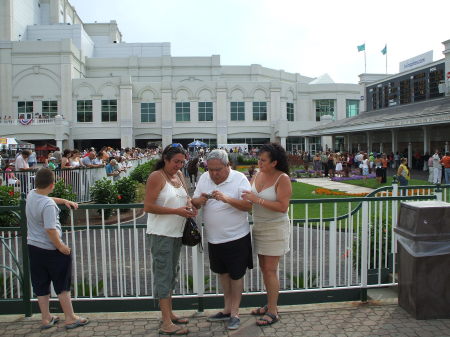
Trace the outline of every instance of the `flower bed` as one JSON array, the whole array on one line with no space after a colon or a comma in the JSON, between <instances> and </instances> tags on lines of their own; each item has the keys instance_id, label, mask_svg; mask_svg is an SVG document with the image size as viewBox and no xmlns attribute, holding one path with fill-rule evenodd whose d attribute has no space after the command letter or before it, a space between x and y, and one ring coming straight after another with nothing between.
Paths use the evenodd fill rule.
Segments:
<instances>
[{"instance_id":1,"label":"flower bed","mask_svg":"<svg viewBox=\"0 0 450 337\"><path fill-rule=\"evenodd\" d=\"M369 193L350 193L339 191L332 190L324 188L316 188L313 192L314 194L323 195L328 195L332 196L335 195L344 196L361 197L365 196Z\"/></svg>"},{"instance_id":2,"label":"flower bed","mask_svg":"<svg viewBox=\"0 0 450 337\"><path fill-rule=\"evenodd\" d=\"M349 177L334 177L330 179L333 181L340 182L344 181L353 180L360 180L364 179L365 176L361 175L353 175ZM374 178L377 176L374 174L371 174L367 175L367 178Z\"/></svg>"}]
</instances>

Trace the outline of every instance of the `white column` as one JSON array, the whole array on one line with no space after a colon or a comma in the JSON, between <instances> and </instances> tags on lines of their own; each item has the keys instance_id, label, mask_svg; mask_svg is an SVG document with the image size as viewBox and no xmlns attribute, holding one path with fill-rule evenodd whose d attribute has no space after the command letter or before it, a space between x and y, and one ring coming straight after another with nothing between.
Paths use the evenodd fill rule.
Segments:
<instances>
[{"instance_id":1,"label":"white column","mask_svg":"<svg viewBox=\"0 0 450 337\"><path fill-rule=\"evenodd\" d=\"M385 152L383 151L384 149L383 148L383 144L384 143L380 142L380 147L379 152L381 153Z\"/></svg>"},{"instance_id":2,"label":"white column","mask_svg":"<svg viewBox=\"0 0 450 337\"><path fill-rule=\"evenodd\" d=\"M227 92L226 88L225 83L219 83L216 92L217 98L216 109L217 113L215 118L216 122L216 126L217 144L227 144L228 123L227 102Z\"/></svg>"},{"instance_id":3,"label":"white column","mask_svg":"<svg viewBox=\"0 0 450 337\"><path fill-rule=\"evenodd\" d=\"M410 142L408 142L408 165L411 169L412 165L412 143Z\"/></svg>"},{"instance_id":4,"label":"white column","mask_svg":"<svg viewBox=\"0 0 450 337\"><path fill-rule=\"evenodd\" d=\"M11 59L11 49L0 49L0 81L1 85L0 96L0 117L6 116L10 116L16 120L18 114L13 112L17 111L17 101L15 110L13 110L12 98L13 94L12 83L12 65L10 61L6 61ZM5 61L2 62L3 57ZM8 62L4 64L3 62Z\"/></svg>"},{"instance_id":5,"label":"white column","mask_svg":"<svg viewBox=\"0 0 450 337\"><path fill-rule=\"evenodd\" d=\"M447 140L445 143L445 152L449 152L449 143Z\"/></svg>"},{"instance_id":6,"label":"white column","mask_svg":"<svg viewBox=\"0 0 450 337\"><path fill-rule=\"evenodd\" d=\"M422 127L423 133L423 137L424 147L423 154L428 153L426 152L430 153L430 129L428 126L424 126Z\"/></svg>"},{"instance_id":7,"label":"white column","mask_svg":"<svg viewBox=\"0 0 450 337\"><path fill-rule=\"evenodd\" d=\"M163 148L172 143L173 127L173 117L172 104L173 106L172 97L172 91L170 82L163 82L162 85L161 97L162 125L162 144Z\"/></svg>"},{"instance_id":8,"label":"white column","mask_svg":"<svg viewBox=\"0 0 450 337\"><path fill-rule=\"evenodd\" d=\"M280 143L283 148L286 149L286 137L281 137L280 139Z\"/></svg>"},{"instance_id":9,"label":"white column","mask_svg":"<svg viewBox=\"0 0 450 337\"><path fill-rule=\"evenodd\" d=\"M119 87L120 93L120 107L118 113L120 117L119 120L120 124L121 146L123 148L130 147L134 146L133 138L132 115L132 88L131 79L128 75L121 78L121 83Z\"/></svg>"},{"instance_id":10,"label":"white column","mask_svg":"<svg viewBox=\"0 0 450 337\"><path fill-rule=\"evenodd\" d=\"M67 56L62 57L60 84L61 83L60 101L60 105L58 108L58 113L64 116L65 120L72 121L76 118L73 118L72 113L73 100L72 93L72 72L71 57ZM72 47L71 40L67 39L61 41L61 49L65 52L72 52Z\"/></svg>"},{"instance_id":11,"label":"white column","mask_svg":"<svg viewBox=\"0 0 450 337\"><path fill-rule=\"evenodd\" d=\"M347 134L346 136L347 142L347 152L350 153L351 153L352 149L351 136L351 134Z\"/></svg>"},{"instance_id":12,"label":"white column","mask_svg":"<svg viewBox=\"0 0 450 337\"><path fill-rule=\"evenodd\" d=\"M61 140L57 139L56 142L56 146L60 148L62 151L63 147L63 140Z\"/></svg>"},{"instance_id":13,"label":"white column","mask_svg":"<svg viewBox=\"0 0 450 337\"><path fill-rule=\"evenodd\" d=\"M361 151L361 147L359 143L357 145L357 151L360 152Z\"/></svg>"},{"instance_id":14,"label":"white column","mask_svg":"<svg viewBox=\"0 0 450 337\"><path fill-rule=\"evenodd\" d=\"M93 123L99 125L101 122L101 100L102 96L98 95L92 95L91 97L92 101L93 117Z\"/></svg>"},{"instance_id":15,"label":"white column","mask_svg":"<svg viewBox=\"0 0 450 337\"><path fill-rule=\"evenodd\" d=\"M309 137L304 137L304 151L310 153L310 148Z\"/></svg>"},{"instance_id":16,"label":"white column","mask_svg":"<svg viewBox=\"0 0 450 337\"><path fill-rule=\"evenodd\" d=\"M372 151L372 139L371 135L372 135L370 131L367 131L366 133L366 137L367 153L373 152Z\"/></svg>"},{"instance_id":17,"label":"white column","mask_svg":"<svg viewBox=\"0 0 450 337\"><path fill-rule=\"evenodd\" d=\"M392 152L395 154L398 150L398 129L391 129L391 140L392 144L391 149L392 147Z\"/></svg>"}]
</instances>

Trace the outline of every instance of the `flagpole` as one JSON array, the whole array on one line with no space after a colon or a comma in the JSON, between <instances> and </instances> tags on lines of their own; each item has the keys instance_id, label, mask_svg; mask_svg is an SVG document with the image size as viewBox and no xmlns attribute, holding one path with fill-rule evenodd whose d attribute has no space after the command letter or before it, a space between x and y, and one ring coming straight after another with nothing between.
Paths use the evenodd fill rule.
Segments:
<instances>
[{"instance_id":1,"label":"flagpole","mask_svg":"<svg viewBox=\"0 0 450 337\"><path fill-rule=\"evenodd\" d=\"M385 53L386 59L386 76L388 72L387 71L387 62L388 64L387 57L387 48L386 51L386 55Z\"/></svg>"},{"instance_id":2,"label":"flagpole","mask_svg":"<svg viewBox=\"0 0 450 337\"><path fill-rule=\"evenodd\" d=\"M364 47L364 53L365 67L365 73L367 73L366 66L366 51ZM365 47L365 42L364 45Z\"/></svg>"}]
</instances>

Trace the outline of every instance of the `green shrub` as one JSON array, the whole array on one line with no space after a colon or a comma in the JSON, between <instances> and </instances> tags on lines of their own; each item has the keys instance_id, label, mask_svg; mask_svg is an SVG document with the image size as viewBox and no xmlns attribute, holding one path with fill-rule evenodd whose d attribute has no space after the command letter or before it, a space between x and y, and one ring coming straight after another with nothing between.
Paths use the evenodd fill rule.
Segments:
<instances>
[{"instance_id":1,"label":"green shrub","mask_svg":"<svg viewBox=\"0 0 450 337\"><path fill-rule=\"evenodd\" d=\"M147 162L136 167L130 175L130 178L140 183L145 184L150 173L152 172L157 161L156 159Z\"/></svg>"},{"instance_id":2,"label":"green shrub","mask_svg":"<svg viewBox=\"0 0 450 337\"><path fill-rule=\"evenodd\" d=\"M19 192L14 192L14 186L0 186L0 206L19 206L20 194ZM0 212L0 226L10 227L19 225L19 218L16 212L12 211L5 212Z\"/></svg>"},{"instance_id":3,"label":"green shrub","mask_svg":"<svg viewBox=\"0 0 450 337\"><path fill-rule=\"evenodd\" d=\"M96 181L94 185L90 189L90 193L92 201L97 204L111 204L118 203L118 194L116 185L110 180L106 178ZM104 213L106 219L112 215L113 209L105 209ZM101 208L96 211L101 215Z\"/></svg>"},{"instance_id":4,"label":"green shrub","mask_svg":"<svg viewBox=\"0 0 450 337\"><path fill-rule=\"evenodd\" d=\"M49 197L55 197L65 199L72 201L76 201L77 196L76 193L74 193L71 185L66 185L64 181L64 179L60 179L56 181L53 192L49 194ZM66 223L69 217L70 211L67 209L63 209L60 213L60 222L62 223Z\"/></svg>"},{"instance_id":5,"label":"green shrub","mask_svg":"<svg viewBox=\"0 0 450 337\"><path fill-rule=\"evenodd\" d=\"M134 203L136 200L137 192L137 188L138 182L137 182L130 177L124 177L115 182L115 184L117 191L117 203L121 204L125 204Z\"/></svg>"},{"instance_id":6,"label":"green shrub","mask_svg":"<svg viewBox=\"0 0 450 337\"><path fill-rule=\"evenodd\" d=\"M258 163L258 159L254 157L245 157L241 155L238 155L237 160L238 164L243 165L257 165Z\"/></svg>"}]
</instances>

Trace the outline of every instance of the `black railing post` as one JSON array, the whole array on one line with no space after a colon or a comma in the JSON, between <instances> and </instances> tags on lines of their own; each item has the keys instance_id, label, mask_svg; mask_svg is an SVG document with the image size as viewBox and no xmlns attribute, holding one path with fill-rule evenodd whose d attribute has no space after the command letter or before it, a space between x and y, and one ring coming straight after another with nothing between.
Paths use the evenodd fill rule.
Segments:
<instances>
[{"instance_id":1,"label":"black railing post","mask_svg":"<svg viewBox=\"0 0 450 337\"><path fill-rule=\"evenodd\" d=\"M21 236L22 250L23 274L22 272L23 280L22 287L23 293L23 297L24 313L26 317L32 317L31 294L31 288L29 266L29 259L27 243L27 229L26 206L26 202L23 197L20 201L20 218Z\"/></svg>"}]
</instances>

